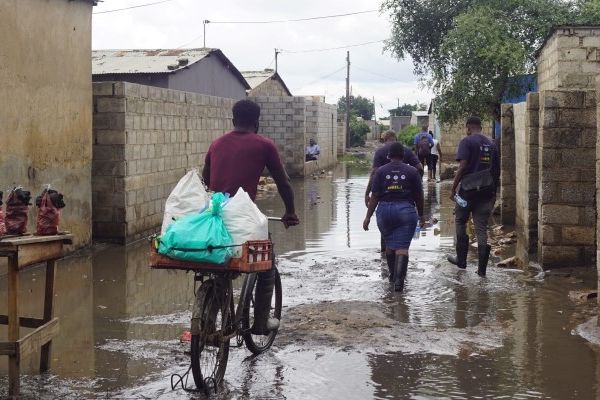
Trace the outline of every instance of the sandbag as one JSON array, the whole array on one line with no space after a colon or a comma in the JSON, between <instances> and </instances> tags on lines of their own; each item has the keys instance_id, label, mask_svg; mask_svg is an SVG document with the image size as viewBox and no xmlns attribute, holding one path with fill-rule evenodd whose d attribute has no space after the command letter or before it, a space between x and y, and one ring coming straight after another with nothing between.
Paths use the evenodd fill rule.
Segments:
<instances>
[{"instance_id":1,"label":"sandbag","mask_svg":"<svg viewBox=\"0 0 600 400\"><path fill-rule=\"evenodd\" d=\"M7 234L12 235L21 235L25 233L27 229L28 215L31 197L31 193L22 189L21 187L16 187L10 191L7 201L5 223Z\"/></svg>"},{"instance_id":2,"label":"sandbag","mask_svg":"<svg viewBox=\"0 0 600 400\"><path fill-rule=\"evenodd\" d=\"M208 200L208 195L200 178L197 170L195 168L184 175L179 181L168 197L166 202L161 232L163 235L166 231L168 226L181 217L193 213L198 213L206 208Z\"/></svg>"},{"instance_id":3,"label":"sandbag","mask_svg":"<svg viewBox=\"0 0 600 400\"><path fill-rule=\"evenodd\" d=\"M223 218L226 227L232 237L233 243L237 245L241 245L250 240L267 240L269 236L268 233L268 219L259 209L247 193L243 188L239 188L235 195L223 208ZM242 250L241 246L236 246L234 252L234 257L242 257Z\"/></svg>"},{"instance_id":4,"label":"sandbag","mask_svg":"<svg viewBox=\"0 0 600 400\"><path fill-rule=\"evenodd\" d=\"M222 205L226 198L223 193L215 193L212 198L211 206L201 213L196 213L182 217L169 225L164 235L160 237L158 252L168 257L180 260L211 263L216 264L225 264L231 257L233 252L231 236L227 230L222 218Z\"/></svg>"},{"instance_id":5,"label":"sandbag","mask_svg":"<svg viewBox=\"0 0 600 400\"><path fill-rule=\"evenodd\" d=\"M47 187L36 200L36 205L38 206L38 210L36 228L37 235L54 235L58 233L58 228L60 213L59 207L55 204L51 196L54 196L54 199L57 203L60 196L60 201L64 208L64 203L62 203L62 195L55 191L51 191Z\"/></svg>"}]
</instances>

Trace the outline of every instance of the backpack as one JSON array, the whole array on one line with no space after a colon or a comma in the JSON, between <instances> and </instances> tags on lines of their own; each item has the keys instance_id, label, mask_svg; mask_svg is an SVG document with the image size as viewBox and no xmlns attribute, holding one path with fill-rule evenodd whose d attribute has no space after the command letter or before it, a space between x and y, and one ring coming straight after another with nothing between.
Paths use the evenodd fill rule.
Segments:
<instances>
[{"instance_id":1,"label":"backpack","mask_svg":"<svg viewBox=\"0 0 600 400\"><path fill-rule=\"evenodd\" d=\"M418 156L422 158L424 157L428 157L431 153L431 146L429 140L427 136L429 134L420 134L418 138L417 144L417 148Z\"/></svg>"}]
</instances>

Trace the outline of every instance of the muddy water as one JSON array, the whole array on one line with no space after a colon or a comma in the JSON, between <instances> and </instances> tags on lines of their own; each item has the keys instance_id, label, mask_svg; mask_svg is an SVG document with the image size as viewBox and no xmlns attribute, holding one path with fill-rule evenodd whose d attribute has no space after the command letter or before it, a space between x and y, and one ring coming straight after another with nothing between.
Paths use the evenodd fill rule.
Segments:
<instances>
[{"instance_id":1,"label":"muddy water","mask_svg":"<svg viewBox=\"0 0 600 400\"><path fill-rule=\"evenodd\" d=\"M301 226L287 231L277 224L272 227L282 275L285 307L282 329L272 350L254 359L245 348L231 350L224 388L216 399L273 398L278 399L529 398L582 399L600 398L597 385L600 368L598 353L572 331L595 312L592 304L576 304L569 300L569 291L593 287L595 277L592 271L572 270L544 274L537 270L515 271L490 268L487 279L478 278L473 268L459 272L444 260L452 250L453 218L447 184L427 184L426 201L429 214L441 220L413 242L405 294L391 293L387 280L382 278L383 263L378 252L379 238L375 223L369 232L362 231L366 171L340 166L333 174L294 183ZM170 390L170 374L186 372L188 366L187 345L179 343L179 334L188 327L194 286L191 274L152 270L147 267L147 243L143 242L124 248L103 245L61 261L57 270L55 308L62 332L53 342L51 375L35 376L36 357L22 361L24 397L39 398L200 398L194 394ZM36 316L42 309L43 269L34 269L23 274L20 297L23 315ZM281 215L283 206L274 194L263 194L258 204L268 215ZM6 358L0 359L0 397L6 396ZM6 271L0 270L0 297L6 298ZM5 314L6 302L1 301L0 312ZM5 339L6 331L0 329L0 341Z\"/></svg>"}]
</instances>

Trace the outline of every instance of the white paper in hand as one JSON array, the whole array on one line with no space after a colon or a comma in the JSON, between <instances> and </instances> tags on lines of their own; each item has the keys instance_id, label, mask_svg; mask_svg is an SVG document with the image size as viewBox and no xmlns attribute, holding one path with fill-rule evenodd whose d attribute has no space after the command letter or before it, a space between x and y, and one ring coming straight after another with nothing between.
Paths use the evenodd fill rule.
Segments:
<instances>
[{"instance_id":1,"label":"white paper in hand","mask_svg":"<svg viewBox=\"0 0 600 400\"><path fill-rule=\"evenodd\" d=\"M176 219L188 214L201 211L206 207L208 199L208 195L201 180L197 170L195 168L184 175L179 181L168 197L166 202L161 234L164 234L168 226L173 223Z\"/></svg>"},{"instance_id":2,"label":"white paper in hand","mask_svg":"<svg viewBox=\"0 0 600 400\"><path fill-rule=\"evenodd\" d=\"M223 208L222 216L226 227L232 237L234 245L240 245L250 240L264 240L268 239L268 218L262 213L243 188L239 188L234 197L230 199ZM241 257L242 253L241 247L236 246L234 257Z\"/></svg>"}]
</instances>

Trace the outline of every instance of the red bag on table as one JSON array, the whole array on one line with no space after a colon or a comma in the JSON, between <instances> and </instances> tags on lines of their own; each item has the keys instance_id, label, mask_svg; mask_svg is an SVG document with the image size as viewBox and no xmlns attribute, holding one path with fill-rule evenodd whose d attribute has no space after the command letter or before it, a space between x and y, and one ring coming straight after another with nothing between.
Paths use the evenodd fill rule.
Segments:
<instances>
[{"instance_id":1,"label":"red bag on table","mask_svg":"<svg viewBox=\"0 0 600 400\"><path fill-rule=\"evenodd\" d=\"M28 215L29 208L30 192L24 191L20 187L18 188L12 189L7 200L5 223L6 229L6 233L10 235L21 235L25 233L27 229Z\"/></svg>"},{"instance_id":2,"label":"red bag on table","mask_svg":"<svg viewBox=\"0 0 600 400\"><path fill-rule=\"evenodd\" d=\"M58 233L58 227L60 214L60 210L55 206L50 197L48 190L45 190L42 195L37 216L37 235L54 235Z\"/></svg>"}]
</instances>

